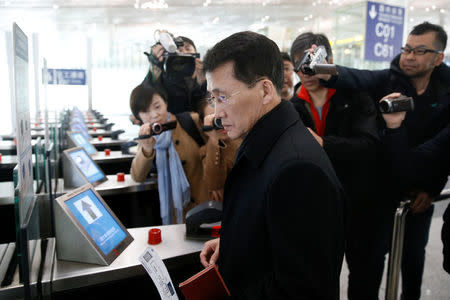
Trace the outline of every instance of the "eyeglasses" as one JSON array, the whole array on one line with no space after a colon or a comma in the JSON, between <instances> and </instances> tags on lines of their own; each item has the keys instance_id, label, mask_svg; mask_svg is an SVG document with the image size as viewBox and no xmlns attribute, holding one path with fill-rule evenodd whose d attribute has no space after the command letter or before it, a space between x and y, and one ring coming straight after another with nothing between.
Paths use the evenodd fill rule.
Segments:
<instances>
[{"instance_id":1,"label":"eyeglasses","mask_svg":"<svg viewBox=\"0 0 450 300\"><path fill-rule=\"evenodd\" d=\"M206 99L209 105L215 107L216 103L227 104L233 96L237 95L242 91L236 91L227 96L223 95L218 95L217 97L212 94L211 95L210 97ZM257 79L248 85L248 88L250 88L254 87L256 83L264 79L266 79L266 77L262 77Z\"/></svg>"},{"instance_id":2,"label":"eyeglasses","mask_svg":"<svg viewBox=\"0 0 450 300\"><path fill-rule=\"evenodd\" d=\"M409 47L402 47L401 49L403 54L408 54L412 53L415 55L421 56L427 53L428 52L437 53L439 54L444 52L442 51L433 49L429 49L422 47L411 48Z\"/></svg>"}]
</instances>

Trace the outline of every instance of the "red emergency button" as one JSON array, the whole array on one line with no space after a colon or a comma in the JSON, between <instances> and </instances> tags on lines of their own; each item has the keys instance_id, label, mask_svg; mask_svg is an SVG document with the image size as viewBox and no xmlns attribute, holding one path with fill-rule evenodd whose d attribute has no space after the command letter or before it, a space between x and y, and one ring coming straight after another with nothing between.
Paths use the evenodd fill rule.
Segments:
<instances>
[{"instance_id":1,"label":"red emergency button","mask_svg":"<svg viewBox=\"0 0 450 300\"><path fill-rule=\"evenodd\" d=\"M125 174L123 173L117 173L117 181L120 182L124 182L125 180Z\"/></svg>"},{"instance_id":2,"label":"red emergency button","mask_svg":"<svg viewBox=\"0 0 450 300\"><path fill-rule=\"evenodd\" d=\"M102 141L103 137L104 136L99 135L98 138L99 141Z\"/></svg>"},{"instance_id":3,"label":"red emergency button","mask_svg":"<svg viewBox=\"0 0 450 300\"><path fill-rule=\"evenodd\" d=\"M161 238L161 230L157 228L153 228L149 230L148 237L148 244L155 245L161 243L162 239Z\"/></svg>"},{"instance_id":4,"label":"red emergency button","mask_svg":"<svg viewBox=\"0 0 450 300\"><path fill-rule=\"evenodd\" d=\"M105 156L110 156L111 152L111 150L109 149L105 149L104 152L105 152Z\"/></svg>"},{"instance_id":5,"label":"red emergency button","mask_svg":"<svg viewBox=\"0 0 450 300\"><path fill-rule=\"evenodd\" d=\"M2 154L0 152L0 163L2 160Z\"/></svg>"},{"instance_id":6,"label":"red emergency button","mask_svg":"<svg viewBox=\"0 0 450 300\"><path fill-rule=\"evenodd\" d=\"M95 128L94 126L93 131L96 132L97 130L96 126Z\"/></svg>"}]
</instances>

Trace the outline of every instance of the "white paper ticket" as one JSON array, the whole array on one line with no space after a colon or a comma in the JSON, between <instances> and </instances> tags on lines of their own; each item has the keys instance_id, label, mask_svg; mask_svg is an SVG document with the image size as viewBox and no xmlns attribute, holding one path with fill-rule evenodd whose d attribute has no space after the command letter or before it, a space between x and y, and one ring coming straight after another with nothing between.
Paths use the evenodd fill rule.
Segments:
<instances>
[{"instance_id":1,"label":"white paper ticket","mask_svg":"<svg viewBox=\"0 0 450 300\"><path fill-rule=\"evenodd\" d=\"M177 295L169 274L167 269L163 262L155 250L150 246L149 246L139 258L139 260L144 267L156 286L160 295L162 300L179 300Z\"/></svg>"}]
</instances>

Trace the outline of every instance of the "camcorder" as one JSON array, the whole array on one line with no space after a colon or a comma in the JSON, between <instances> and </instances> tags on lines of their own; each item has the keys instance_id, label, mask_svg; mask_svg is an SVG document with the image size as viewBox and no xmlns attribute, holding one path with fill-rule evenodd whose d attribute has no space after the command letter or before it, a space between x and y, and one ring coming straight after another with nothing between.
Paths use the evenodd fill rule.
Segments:
<instances>
[{"instance_id":1,"label":"camcorder","mask_svg":"<svg viewBox=\"0 0 450 300\"><path fill-rule=\"evenodd\" d=\"M211 126L202 126L202 130L205 132L211 131L213 130L217 130L224 129L221 119L217 118L214 118L213 121L213 125Z\"/></svg>"},{"instance_id":2,"label":"camcorder","mask_svg":"<svg viewBox=\"0 0 450 300\"><path fill-rule=\"evenodd\" d=\"M302 73L307 75L324 74L336 75L337 73L336 65L324 63L326 60L327 54L326 50L324 46L319 46L315 48L313 53L306 51L301 60L296 64L294 68L295 72L301 71Z\"/></svg>"},{"instance_id":3,"label":"camcorder","mask_svg":"<svg viewBox=\"0 0 450 300\"><path fill-rule=\"evenodd\" d=\"M165 131L170 130L172 130L176 128L177 122L175 121L169 121L171 122L163 123L156 123L158 122L153 123L150 127L150 134L145 135L141 135L136 138L134 138L134 140L138 140L147 139L155 135L158 135Z\"/></svg>"},{"instance_id":4,"label":"camcorder","mask_svg":"<svg viewBox=\"0 0 450 300\"><path fill-rule=\"evenodd\" d=\"M195 70L195 59L200 57L199 53L190 54L186 53L180 53L177 49L185 44L181 37L173 37L173 35L165 31L159 31L159 30L154 33L159 33L159 36L157 44L161 44L165 50L163 54L164 60L161 62L150 53L144 52L147 56L150 62L164 70L168 79L177 81L183 79L183 78L192 76Z\"/></svg>"},{"instance_id":5,"label":"camcorder","mask_svg":"<svg viewBox=\"0 0 450 300\"><path fill-rule=\"evenodd\" d=\"M409 97L402 95L400 97L396 98L388 98L384 99L379 102L379 110L383 113L393 113L405 111L412 111L414 108L414 102L412 97Z\"/></svg>"}]
</instances>

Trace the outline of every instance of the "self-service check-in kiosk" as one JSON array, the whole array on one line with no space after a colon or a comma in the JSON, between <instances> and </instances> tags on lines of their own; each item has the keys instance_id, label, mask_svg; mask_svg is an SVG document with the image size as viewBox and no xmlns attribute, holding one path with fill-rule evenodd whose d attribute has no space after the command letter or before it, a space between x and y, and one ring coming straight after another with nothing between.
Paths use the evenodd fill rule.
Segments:
<instances>
[{"instance_id":1,"label":"self-service check-in kiosk","mask_svg":"<svg viewBox=\"0 0 450 300\"><path fill-rule=\"evenodd\" d=\"M110 265L133 240L133 238L90 183L79 188L56 199L55 212L55 227L57 251L58 259L104 265Z\"/></svg>"},{"instance_id":2,"label":"self-service check-in kiosk","mask_svg":"<svg viewBox=\"0 0 450 300\"><path fill-rule=\"evenodd\" d=\"M68 149L63 152L63 167L64 187L79 187L89 183L95 186L103 182L108 180L107 176L104 173L96 163L92 159L88 154L84 148L80 147Z\"/></svg>"},{"instance_id":3,"label":"self-service check-in kiosk","mask_svg":"<svg viewBox=\"0 0 450 300\"><path fill-rule=\"evenodd\" d=\"M76 147L83 147L89 155L93 155L93 154L97 153L97 150L82 133L83 132L77 131L69 131L71 132L67 132L68 140L68 144L69 148Z\"/></svg>"}]
</instances>

